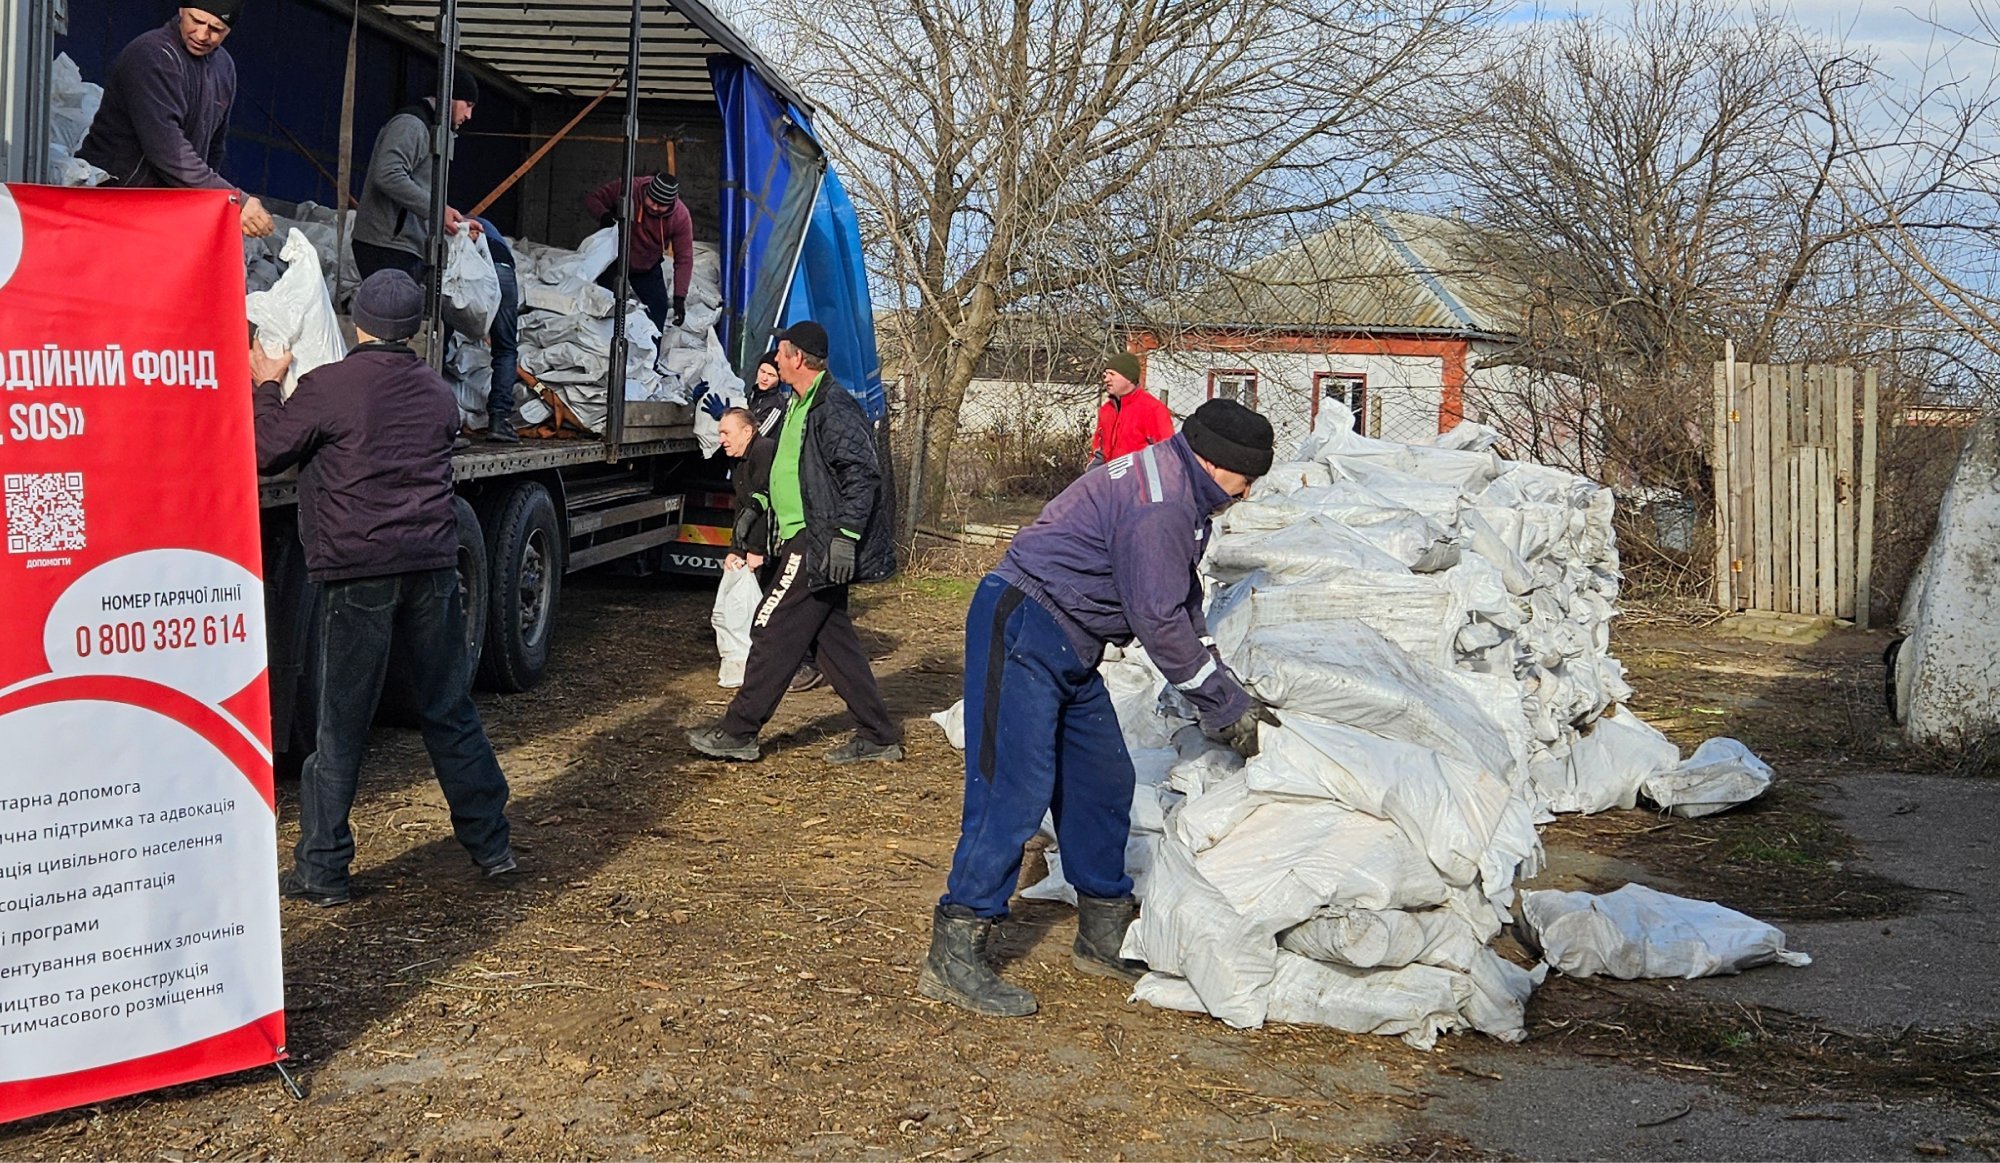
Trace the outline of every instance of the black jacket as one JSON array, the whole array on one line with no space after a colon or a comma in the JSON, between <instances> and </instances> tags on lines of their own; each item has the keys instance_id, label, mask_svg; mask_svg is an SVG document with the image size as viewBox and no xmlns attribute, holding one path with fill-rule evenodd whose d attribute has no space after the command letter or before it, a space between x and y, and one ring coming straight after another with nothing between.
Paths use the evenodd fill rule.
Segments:
<instances>
[{"instance_id":1,"label":"black jacket","mask_svg":"<svg viewBox=\"0 0 2000 1163\"><path fill-rule=\"evenodd\" d=\"M371 342L358 347L344 359L305 374L288 402L275 382L258 385L254 399L258 470L268 475L298 463L300 528L310 580L322 583L455 566L459 547L450 449L460 426L456 399L448 384L406 345Z\"/></svg>"},{"instance_id":2,"label":"black jacket","mask_svg":"<svg viewBox=\"0 0 2000 1163\"><path fill-rule=\"evenodd\" d=\"M805 419L799 473L806 518L806 574L808 586L815 591L830 586L826 573L827 547L840 529L860 530L854 582L885 580L897 570L896 557L872 426L858 402L828 374L819 386L818 395Z\"/></svg>"},{"instance_id":3,"label":"black jacket","mask_svg":"<svg viewBox=\"0 0 2000 1163\"><path fill-rule=\"evenodd\" d=\"M731 470L736 506L731 548L735 553L771 555L773 533L770 515L769 485L776 440L756 432L742 459Z\"/></svg>"},{"instance_id":4,"label":"black jacket","mask_svg":"<svg viewBox=\"0 0 2000 1163\"><path fill-rule=\"evenodd\" d=\"M109 185L132 187L235 188L220 172L236 87L236 73L230 53L218 46L208 57L191 57L180 38L177 15L163 26L138 36L119 53L107 76L102 102L77 155L110 173Z\"/></svg>"}]
</instances>

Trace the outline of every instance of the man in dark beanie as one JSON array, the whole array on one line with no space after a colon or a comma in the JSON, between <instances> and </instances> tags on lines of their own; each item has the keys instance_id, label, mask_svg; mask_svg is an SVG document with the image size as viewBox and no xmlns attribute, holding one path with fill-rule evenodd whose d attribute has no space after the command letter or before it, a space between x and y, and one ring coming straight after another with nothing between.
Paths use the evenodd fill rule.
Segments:
<instances>
[{"instance_id":1,"label":"man in dark beanie","mask_svg":"<svg viewBox=\"0 0 2000 1163\"><path fill-rule=\"evenodd\" d=\"M426 96L395 112L379 131L369 161L355 222L352 246L358 271L364 279L382 269L402 270L421 285L427 281L429 245L435 226L430 222L434 150L433 127L437 124L436 96ZM448 122L454 134L472 116L480 95L477 80L461 63L454 71ZM475 237L484 229L478 221L465 219L456 208L445 207L443 230L455 231L463 221Z\"/></svg>"},{"instance_id":2,"label":"man in dark beanie","mask_svg":"<svg viewBox=\"0 0 2000 1163\"><path fill-rule=\"evenodd\" d=\"M635 177L629 186L634 216L627 237L630 285L655 325L665 330L669 314L674 328L685 324L687 297L693 270L694 248L691 214L679 198L679 183L674 175L662 173ZM585 198L586 211L604 227L613 226L621 213L622 180L614 179L591 191ZM596 280L608 289L616 289L617 271L615 263ZM664 258L670 252L673 260L673 285L670 297L662 269Z\"/></svg>"},{"instance_id":3,"label":"man in dark beanie","mask_svg":"<svg viewBox=\"0 0 2000 1163\"><path fill-rule=\"evenodd\" d=\"M234 60L223 47L244 0L207 0L199 7L181 7L165 25L138 36L121 51L107 74L103 98L77 156L109 174L105 185L131 187L208 188L236 191L243 235L254 237L271 235L275 224L260 202L220 175L236 88Z\"/></svg>"},{"instance_id":4,"label":"man in dark beanie","mask_svg":"<svg viewBox=\"0 0 2000 1163\"><path fill-rule=\"evenodd\" d=\"M1138 385L1142 372L1137 357L1129 352L1120 352L1107 359L1102 377L1107 397L1099 408L1098 425L1091 446L1091 467L1167 440L1173 435L1173 419L1165 404Z\"/></svg>"},{"instance_id":5,"label":"man in dark beanie","mask_svg":"<svg viewBox=\"0 0 2000 1163\"><path fill-rule=\"evenodd\" d=\"M902 733L882 697L848 609L850 584L880 580L894 571L895 557L871 426L859 403L826 372L829 338L821 324L803 320L778 335L776 361L781 378L796 393L779 426L769 474L769 521L774 527L775 575L753 620L744 680L719 723L689 732L690 745L705 756L755 762L762 754L757 735L775 712L809 652L816 649L819 668L857 720L857 734L825 754L830 763L902 760Z\"/></svg>"},{"instance_id":6,"label":"man in dark beanie","mask_svg":"<svg viewBox=\"0 0 2000 1163\"><path fill-rule=\"evenodd\" d=\"M1187 418L1179 435L1092 469L1051 501L977 588L967 616L964 682L965 799L961 833L944 894L934 910L932 942L919 979L920 994L990 1016L1023 1016L1038 1008L1032 994L999 978L983 955L992 928L1007 913L1027 842L1052 808L1065 875L1078 891L1078 927L1071 964L1083 972L1134 982L1146 968L1119 956L1123 938L1138 909L1124 864L1135 775L1099 665L1105 645L1138 641L1161 672L1197 709L1203 731L1240 751L1253 750L1260 709L1218 657L1206 629L1197 564L1206 548L1212 515L1243 495L1273 463L1273 431L1267 419L1231 401L1213 399Z\"/></svg>"},{"instance_id":7,"label":"man in dark beanie","mask_svg":"<svg viewBox=\"0 0 2000 1163\"><path fill-rule=\"evenodd\" d=\"M450 454L460 424L455 396L445 381L404 342L417 331L424 317L424 293L405 272L385 269L363 279L350 309L360 343L343 359L302 376L289 400L279 389L290 355L274 358L251 346L259 471L270 474L298 464L299 521L310 580L320 586L317 745L302 770L295 868L281 879L281 893L323 908L348 903L354 838L348 821L367 741L393 647L407 660L423 736L458 839L489 879L517 871L504 808L510 793L469 692L472 674L457 569L459 537Z\"/></svg>"}]
</instances>

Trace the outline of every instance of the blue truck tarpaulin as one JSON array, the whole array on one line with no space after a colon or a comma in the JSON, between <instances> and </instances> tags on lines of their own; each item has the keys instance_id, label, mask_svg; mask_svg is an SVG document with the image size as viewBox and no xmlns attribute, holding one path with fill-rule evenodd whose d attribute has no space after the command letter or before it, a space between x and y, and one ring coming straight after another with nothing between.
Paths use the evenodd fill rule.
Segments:
<instances>
[{"instance_id":1,"label":"blue truck tarpaulin","mask_svg":"<svg viewBox=\"0 0 2000 1163\"><path fill-rule=\"evenodd\" d=\"M857 215L810 129L807 116L773 92L744 61L714 55L708 65L723 116L723 192L721 216L725 347L737 368L747 371L769 346L771 334L782 325L811 317L829 332L829 371L856 396L870 418L880 420L886 411Z\"/></svg>"}]
</instances>

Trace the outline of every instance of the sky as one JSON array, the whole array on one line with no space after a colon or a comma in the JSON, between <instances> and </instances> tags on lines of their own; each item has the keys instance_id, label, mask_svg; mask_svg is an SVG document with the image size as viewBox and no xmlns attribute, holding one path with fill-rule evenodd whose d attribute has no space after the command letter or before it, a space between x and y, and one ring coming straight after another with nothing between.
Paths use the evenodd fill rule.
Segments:
<instances>
[{"instance_id":1,"label":"sky","mask_svg":"<svg viewBox=\"0 0 2000 1163\"><path fill-rule=\"evenodd\" d=\"M1984 85L2000 70L2000 56L1991 43L2000 37L2000 0L1794 0L1773 5L1780 12L1788 11L1803 28L1876 52L1881 68L1906 84L1928 79L1933 85L1946 79L1937 66L1941 63L1964 79ZM1614 20L1630 12L1630 0L1541 0L1544 11L1598 14ZM1534 5L1531 0L1515 10L1514 20L1533 19ZM1965 39L1965 33L1988 41L1985 45ZM1745 2L1739 5L1746 15L1753 7ZM1990 32L1982 24L1981 13L1992 27Z\"/></svg>"}]
</instances>

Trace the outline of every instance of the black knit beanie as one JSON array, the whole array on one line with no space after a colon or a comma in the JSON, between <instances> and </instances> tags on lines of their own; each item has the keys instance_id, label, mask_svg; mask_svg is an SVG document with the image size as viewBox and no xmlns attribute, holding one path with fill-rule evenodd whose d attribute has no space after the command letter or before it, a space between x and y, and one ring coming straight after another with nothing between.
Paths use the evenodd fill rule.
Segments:
<instances>
[{"instance_id":1,"label":"black knit beanie","mask_svg":"<svg viewBox=\"0 0 2000 1163\"><path fill-rule=\"evenodd\" d=\"M206 0L202 3L181 5L213 16L232 27L243 5L243 0Z\"/></svg>"},{"instance_id":2,"label":"black knit beanie","mask_svg":"<svg viewBox=\"0 0 2000 1163\"><path fill-rule=\"evenodd\" d=\"M453 72L452 100L463 101L475 105L480 101L480 90L476 77L461 64Z\"/></svg>"},{"instance_id":3,"label":"black knit beanie","mask_svg":"<svg viewBox=\"0 0 2000 1163\"><path fill-rule=\"evenodd\" d=\"M1273 462L1274 435L1271 423L1262 415L1231 400L1211 399L1201 405L1183 421L1182 433L1190 448L1200 457L1221 468L1256 479L1268 472Z\"/></svg>"},{"instance_id":4,"label":"black knit beanie","mask_svg":"<svg viewBox=\"0 0 2000 1163\"><path fill-rule=\"evenodd\" d=\"M678 185L677 176L662 173L654 175L645 189L645 198L658 206L671 209L678 198Z\"/></svg>"}]
</instances>

